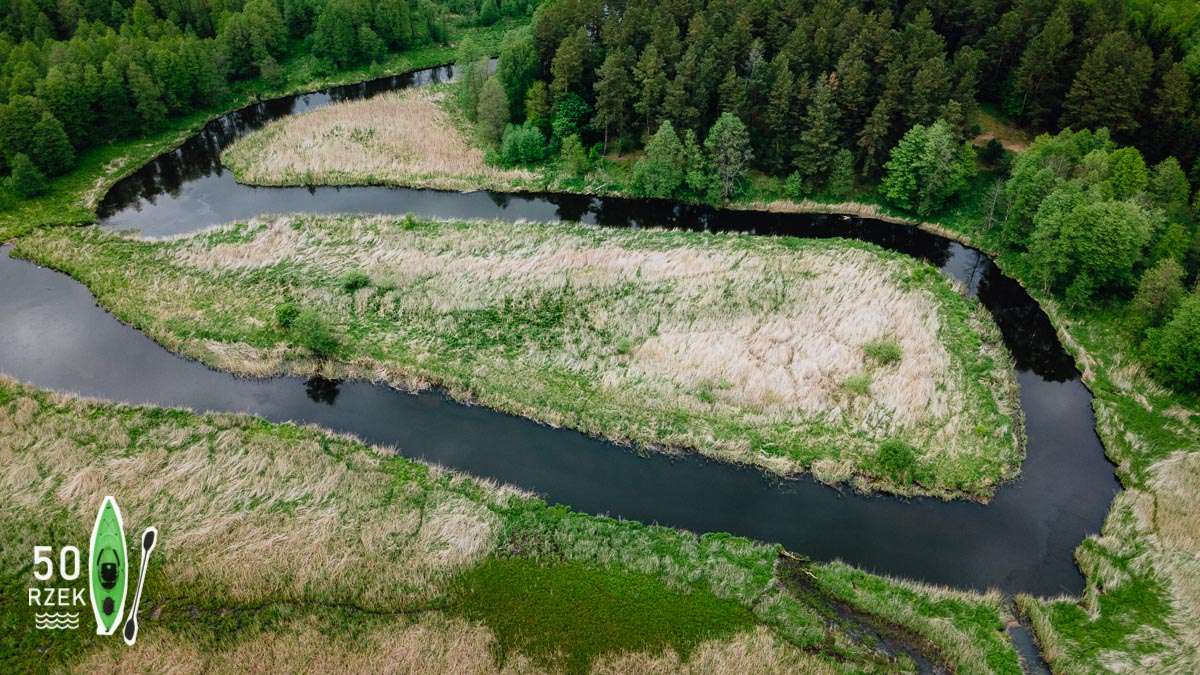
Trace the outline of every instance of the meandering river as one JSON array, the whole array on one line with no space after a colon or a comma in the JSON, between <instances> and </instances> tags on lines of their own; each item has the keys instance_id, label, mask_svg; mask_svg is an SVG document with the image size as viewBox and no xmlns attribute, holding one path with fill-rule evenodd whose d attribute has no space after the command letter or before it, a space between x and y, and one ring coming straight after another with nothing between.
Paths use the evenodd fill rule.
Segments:
<instances>
[{"instance_id":1,"label":"meandering river","mask_svg":"<svg viewBox=\"0 0 1200 675\"><path fill-rule=\"evenodd\" d=\"M294 377L245 380L174 355L98 307L87 289L67 276L0 254L0 372L45 388L127 402L255 414L273 421L310 423L394 448L401 454L526 488L575 509L703 532L729 532L779 544L818 560L839 559L871 571L962 587L1049 595L1080 592L1083 582L1071 554L1083 538L1098 531L1119 485L1095 432L1090 396L1044 313L1026 292L979 251L907 226L850 217L729 211L657 201L542 194L458 193L378 187L342 188L254 188L237 184L219 164L219 151L238 137L274 119L344 100L451 78L450 67L255 104L212 121L176 151L165 154L111 189L100 208L101 227L158 235L181 233L265 213L407 213L444 218L585 222L607 226L679 228L778 235L856 238L927 260L958 281L992 313L1015 360L1029 447L1020 478L1002 486L990 504L863 495L822 485L807 477L782 480L755 470L690 456L646 455L580 434L453 401L437 391L412 394L365 382L308 382Z\"/></svg>"}]
</instances>

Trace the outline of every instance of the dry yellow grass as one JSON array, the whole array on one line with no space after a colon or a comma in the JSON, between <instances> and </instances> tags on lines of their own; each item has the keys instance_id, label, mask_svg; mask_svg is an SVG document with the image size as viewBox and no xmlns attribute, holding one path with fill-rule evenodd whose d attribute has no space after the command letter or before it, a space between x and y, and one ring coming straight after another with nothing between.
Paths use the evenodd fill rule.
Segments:
<instances>
[{"instance_id":1,"label":"dry yellow grass","mask_svg":"<svg viewBox=\"0 0 1200 675\"><path fill-rule=\"evenodd\" d=\"M552 672L516 653L496 664L496 639L486 627L431 612L411 621L400 617L350 639L324 631L314 619L298 621L277 632L265 633L234 641L228 648L212 650L171 632L152 628L140 637L135 650L121 646L94 651L71 670L78 673L136 673L159 672L183 675L194 673L378 673L482 675ZM776 638L768 629L761 628L723 640L713 640L698 645L686 661L669 649L660 654L628 653L599 659L590 670L597 675L690 673L699 674L732 673L782 674L800 672L818 674L845 672L833 662L805 653Z\"/></svg>"},{"instance_id":2,"label":"dry yellow grass","mask_svg":"<svg viewBox=\"0 0 1200 675\"><path fill-rule=\"evenodd\" d=\"M807 470L826 482L854 481L862 489L986 498L1000 481L1017 474L1024 451L1015 379L998 331L982 307L957 295L932 269L897 254L843 242L503 223L423 223L392 218L308 217L273 217L184 237L136 243L91 231L44 231L20 241L20 249L47 263L78 271L110 309L174 350L236 373L258 376L284 372L366 377L404 387L444 384L455 395L548 423L651 447L686 449L787 474ZM276 305L289 296L299 306L317 310L346 338L336 361L317 363L304 349L289 347L274 325ZM880 444L891 438L913 446L923 479L903 484L871 467ZM370 284L349 294L337 280L350 273L364 273ZM882 363L868 352L883 343L896 355Z\"/></svg>"},{"instance_id":3,"label":"dry yellow grass","mask_svg":"<svg viewBox=\"0 0 1200 675\"><path fill-rule=\"evenodd\" d=\"M232 144L222 155L222 161L241 182L263 185L302 184L312 185L393 184L444 189L465 190L504 186L535 177L530 171L501 169L486 164L482 150L472 146L463 136L438 101L448 94L424 89L409 89L365 99L334 104L314 111L278 120Z\"/></svg>"},{"instance_id":4,"label":"dry yellow grass","mask_svg":"<svg viewBox=\"0 0 1200 675\"><path fill-rule=\"evenodd\" d=\"M88 523L105 494L118 494L130 532L155 524L165 544L158 556L166 575L182 587L214 588L223 602L250 603L273 600L345 602L363 607L395 607L422 601L435 593L444 579L487 554L494 546L498 518L486 506L434 485L409 482L396 491L379 467L380 455L326 452L314 435L283 436L247 417L203 416L197 425L180 425L174 417L146 409L129 409L126 415L96 415L78 400L53 395L51 406L41 406L27 396L0 406L0 494L26 516L67 511L77 523ZM504 500L513 492L494 490L491 499ZM3 554L25 556L24 549Z\"/></svg>"}]
</instances>

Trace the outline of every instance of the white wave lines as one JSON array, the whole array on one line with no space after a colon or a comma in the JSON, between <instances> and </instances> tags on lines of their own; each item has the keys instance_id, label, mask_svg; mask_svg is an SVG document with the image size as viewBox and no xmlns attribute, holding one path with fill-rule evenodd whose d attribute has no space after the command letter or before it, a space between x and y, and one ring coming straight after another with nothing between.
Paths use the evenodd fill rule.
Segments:
<instances>
[{"instance_id":1,"label":"white wave lines","mask_svg":"<svg viewBox=\"0 0 1200 675\"><path fill-rule=\"evenodd\" d=\"M80 614L77 612L70 612L52 613L35 613L35 625L38 630L73 630L79 628Z\"/></svg>"}]
</instances>

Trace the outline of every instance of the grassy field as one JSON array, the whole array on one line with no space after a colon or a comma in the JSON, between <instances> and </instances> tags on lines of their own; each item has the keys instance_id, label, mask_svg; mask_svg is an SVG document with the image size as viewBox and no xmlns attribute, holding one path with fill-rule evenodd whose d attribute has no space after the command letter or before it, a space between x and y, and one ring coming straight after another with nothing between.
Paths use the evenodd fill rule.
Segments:
<instances>
[{"instance_id":1,"label":"grassy field","mask_svg":"<svg viewBox=\"0 0 1200 675\"><path fill-rule=\"evenodd\" d=\"M1019 472L1023 442L1013 370L995 326L980 305L962 296L931 266L862 243L546 225L435 222L393 218L284 217L225 227L170 241L132 240L93 229L61 228L38 231L16 242L16 253L76 275L117 315L170 348L223 369L250 375L289 372L368 377L404 387L443 385L456 396L542 421L648 447L694 449L719 459L756 464L781 473L809 470L822 480L896 492L987 498L999 482ZM330 330L327 360L314 359L313 346L278 317L292 307L312 310Z\"/></svg>"},{"instance_id":2,"label":"grassy field","mask_svg":"<svg viewBox=\"0 0 1200 675\"><path fill-rule=\"evenodd\" d=\"M392 184L454 190L471 190L485 187L506 188L536 179L535 173L527 170L497 168L485 162L483 151L467 142L463 135L455 132L449 112L440 103L449 96L444 87L433 90L427 87L385 94L368 99L339 103L307 113L278 120L232 144L222 155L222 162L239 181L259 185L329 185Z\"/></svg>"},{"instance_id":3,"label":"grassy field","mask_svg":"<svg viewBox=\"0 0 1200 675\"><path fill-rule=\"evenodd\" d=\"M879 672L912 669L910 661L892 659L825 615L822 604L841 601L871 611L911 595L924 599L898 615L881 609L879 621L928 641L924 653L961 672L1018 672L1016 658L1001 629L1007 616L998 596L961 594L873 577L840 565L804 565L819 591L815 598L797 596L779 577L780 548L724 535L703 536L575 513L523 494L416 463L313 428L269 424L255 418L95 403L38 391L0 377L0 492L8 503L0 552L0 661L7 673L63 667L75 670L206 672L263 669L308 672L397 669L409 672L655 671L730 672ZM35 631L22 589L30 583L32 545L84 543L96 507L105 493L118 496L129 533L154 524L161 532L143 600L139 641L134 649L84 629L61 632Z\"/></svg>"},{"instance_id":4,"label":"grassy field","mask_svg":"<svg viewBox=\"0 0 1200 675\"><path fill-rule=\"evenodd\" d=\"M258 79L236 83L227 99L214 102L210 108L169 120L163 129L149 136L111 142L85 151L72 171L51 181L47 193L36 198L19 199L0 186L0 241L6 241L34 228L46 225L89 223L95 221L95 208L111 186L157 156L181 144L211 119L254 101L371 79L455 61L458 54L457 46L467 39L484 51L497 52L502 35L514 25L508 21L489 27L456 29L452 46L435 45L390 55L381 62L367 66L342 70L329 76L309 53L283 63L284 83L272 86Z\"/></svg>"}]
</instances>

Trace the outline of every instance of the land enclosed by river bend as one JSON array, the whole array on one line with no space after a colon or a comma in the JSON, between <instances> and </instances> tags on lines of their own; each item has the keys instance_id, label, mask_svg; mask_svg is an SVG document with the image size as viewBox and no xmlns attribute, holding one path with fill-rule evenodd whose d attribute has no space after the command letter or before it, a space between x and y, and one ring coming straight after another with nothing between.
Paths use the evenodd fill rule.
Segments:
<instances>
[{"instance_id":1,"label":"land enclosed by river bend","mask_svg":"<svg viewBox=\"0 0 1200 675\"><path fill-rule=\"evenodd\" d=\"M251 376L285 372L373 378L406 387L441 385L459 398L642 447L695 450L723 460L755 464L780 473L810 471L822 480L902 493L986 499L1000 482L1017 474L1023 454L1022 429L1011 362L987 313L927 264L862 243L549 225L439 222L407 219L290 216L253 221L168 240L135 240L90 229L44 229L18 241L16 252L76 275L117 315L171 348L215 366Z\"/></svg>"}]
</instances>

